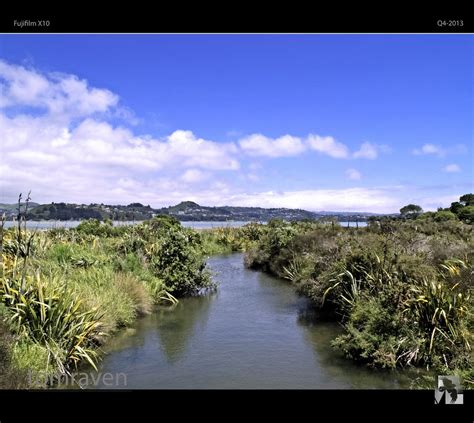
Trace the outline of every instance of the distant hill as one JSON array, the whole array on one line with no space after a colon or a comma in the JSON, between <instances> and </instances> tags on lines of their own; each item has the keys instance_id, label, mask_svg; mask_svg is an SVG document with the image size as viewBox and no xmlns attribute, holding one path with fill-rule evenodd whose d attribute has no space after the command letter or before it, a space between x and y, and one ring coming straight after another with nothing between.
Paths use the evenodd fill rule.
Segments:
<instances>
[{"instance_id":1,"label":"distant hill","mask_svg":"<svg viewBox=\"0 0 474 423\"><path fill-rule=\"evenodd\" d=\"M128 221L149 219L158 214L174 216L181 221L267 221L271 219L278 218L291 221L296 220L327 218L333 217L340 221L353 220L364 221L369 216L377 214L363 212L359 213L337 212L312 212L300 209L247 207L224 206L216 207L203 206L191 201L183 201L176 205L156 209L140 203L132 203L128 205L120 205L59 203L44 204L30 203L28 215L29 220L79 220L93 218L101 220L107 219ZM17 204L0 204L0 213L6 213L8 219L13 219L17 214Z\"/></svg>"},{"instance_id":2,"label":"distant hill","mask_svg":"<svg viewBox=\"0 0 474 423\"><path fill-rule=\"evenodd\" d=\"M194 202L186 201L174 206L155 210L159 214L165 214L174 216L183 221L226 221L230 220L237 221L267 221L273 218L280 218L288 220L292 220L315 219L315 214L311 212L299 209L273 208L245 207L222 206L216 207L201 206Z\"/></svg>"}]
</instances>

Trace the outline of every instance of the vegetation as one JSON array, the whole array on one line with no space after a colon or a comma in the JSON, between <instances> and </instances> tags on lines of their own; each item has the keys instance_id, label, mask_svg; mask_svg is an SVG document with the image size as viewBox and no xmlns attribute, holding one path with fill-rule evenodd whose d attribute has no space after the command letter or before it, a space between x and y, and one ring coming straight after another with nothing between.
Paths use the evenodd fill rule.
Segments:
<instances>
[{"instance_id":1,"label":"vegetation","mask_svg":"<svg viewBox=\"0 0 474 423\"><path fill-rule=\"evenodd\" d=\"M474 315L472 294L474 274L474 195L466 194L447 209L423 213L420 207L412 204L402 208L400 217L374 217L366 228L344 228L336 224L334 219L291 221L273 219L266 225L253 222L238 228L220 228L198 231L182 227L178 219L170 214L159 215L134 226L114 226L106 215L84 221L74 229L57 229L35 232L27 230L25 217L29 215L29 199L17 202L17 226L6 230L0 222L0 387L26 387L35 371L43 376L32 380L56 379L73 371L84 361L95 367L100 357L100 346L119 328L130 325L137 317L150 313L156 304L175 305L181 296L197 295L215 288L203 258L212 254L245 251L245 265L291 281L298 291L310 298L317 306L322 317L340 321L345 331L333 341L333 345L348 357L372 367L390 368L412 366L423 366L440 371L460 374L468 385L474 385L473 355L472 351ZM181 208L198 210L201 206L194 203L183 203ZM138 202L126 206L133 209L150 209Z\"/></svg>"},{"instance_id":2,"label":"vegetation","mask_svg":"<svg viewBox=\"0 0 474 423\"><path fill-rule=\"evenodd\" d=\"M423 211L421 207L417 205L411 204L405 206L400 209L400 214L405 217L410 216L415 216L421 214Z\"/></svg>"},{"instance_id":3,"label":"vegetation","mask_svg":"<svg viewBox=\"0 0 474 423\"><path fill-rule=\"evenodd\" d=\"M161 216L134 226L113 227L110 221L86 220L73 230L59 229L37 232L27 231L25 219L20 219L16 227L6 230L1 222L0 229L0 387L28 386L28 380L54 380L72 372L82 363L86 362L95 367L100 357L100 345L118 328L129 325L139 316L150 312L154 304L175 305L181 296L198 294L215 288L203 261L202 240L200 234L191 229L183 228L177 220L168 216ZM26 215L26 207L19 203L19 215ZM32 373L40 373L42 377L32 377Z\"/></svg>"},{"instance_id":4,"label":"vegetation","mask_svg":"<svg viewBox=\"0 0 474 423\"><path fill-rule=\"evenodd\" d=\"M320 317L341 321L345 332L333 341L333 345L350 358L372 367L392 368L410 366L423 366L444 372L459 373L464 377L466 384L474 384L472 345L473 341L473 304L472 293L474 278L474 227L441 210L432 215L420 215L415 219L373 222L366 228L355 229L313 222L300 223L270 222L268 231L262 235L257 245L247 251L245 260L248 267L265 271L292 282L299 291L310 298L320 310Z\"/></svg>"},{"instance_id":5,"label":"vegetation","mask_svg":"<svg viewBox=\"0 0 474 423\"><path fill-rule=\"evenodd\" d=\"M241 227L224 227L202 230L200 233L202 241L202 249L204 254L208 255L228 253L240 251L245 251L254 246L264 233L266 233L268 229L267 225L256 223L249 223Z\"/></svg>"}]
</instances>

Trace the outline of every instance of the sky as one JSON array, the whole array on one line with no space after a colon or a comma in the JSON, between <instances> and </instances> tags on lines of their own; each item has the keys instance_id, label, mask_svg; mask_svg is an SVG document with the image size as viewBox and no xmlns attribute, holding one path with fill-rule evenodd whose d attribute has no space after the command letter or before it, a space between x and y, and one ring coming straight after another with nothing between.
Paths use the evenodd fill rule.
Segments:
<instances>
[{"instance_id":1,"label":"sky","mask_svg":"<svg viewBox=\"0 0 474 423\"><path fill-rule=\"evenodd\" d=\"M426 211L448 206L463 194L474 191L473 114L474 53L472 35L383 35L379 34L355 35L183 35L123 35L0 34L0 203L15 203L19 193L31 191L32 200L41 203L58 202L124 204L139 202L160 208L188 200L207 206L222 205L301 208L313 211L352 211L392 213L409 203L420 204Z\"/></svg>"}]
</instances>

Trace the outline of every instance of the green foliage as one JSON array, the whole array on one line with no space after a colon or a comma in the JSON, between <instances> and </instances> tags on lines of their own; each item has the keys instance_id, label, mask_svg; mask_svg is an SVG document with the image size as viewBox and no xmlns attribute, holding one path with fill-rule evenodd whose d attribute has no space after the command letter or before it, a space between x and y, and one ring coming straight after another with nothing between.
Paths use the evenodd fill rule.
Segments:
<instances>
[{"instance_id":1,"label":"green foliage","mask_svg":"<svg viewBox=\"0 0 474 423\"><path fill-rule=\"evenodd\" d=\"M29 232L23 223L16 228L6 231L0 223L0 344L0 386L27 386L24 371L28 370L43 376L36 380L46 381L72 371L83 361L95 366L99 358L101 343L118 328L132 324L137 317L151 312L153 304L162 303L177 304L176 296L192 295L214 287L202 257L202 236L194 230L183 228L175 218L168 216L158 216L139 225L114 227L111 221L87 220L74 229L56 229L48 231Z\"/></svg>"},{"instance_id":2,"label":"green foliage","mask_svg":"<svg viewBox=\"0 0 474 423\"><path fill-rule=\"evenodd\" d=\"M423 212L422 208L420 206L413 204L408 204L400 209L400 214L405 217L416 215L417 215Z\"/></svg>"},{"instance_id":3,"label":"green foliage","mask_svg":"<svg viewBox=\"0 0 474 423\"><path fill-rule=\"evenodd\" d=\"M470 193L471 194L466 194L460 197L460 202L465 206L474 206L474 194Z\"/></svg>"},{"instance_id":4,"label":"green foliage","mask_svg":"<svg viewBox=\"0 0 474 423\"><path fill-rule=\"evenodd\" d=\"M179 296L192 295L198 294L200 291L213 288L212 282L208 273L205 269L205 264L198 254L200 243L200 239L192 230L182 229L171 227L166 230L159 239L146 250L153 273L163 281L173 295Z\"/></svg>"},{"instance_id":5,"label":"green foliage","mask_svg":"<svg viewBox=\"0 0 474 423\"><path fill-rule=\"evenodd\" d=\"M459 202L453 202L452 204L451 202L450 210L451 212L457 215L459 212L464 206Z\"/></svg>"},{"instance_id":6,"label":"green foliage","mask_svg":"<svg viewBox=\"0 0 474 423\"><path fill-rule=\"evenodd\" d=\"M459 219L469 224L474 224L474 206L469 205L471 206L466 206L461 209L458 213Z\"/></svg>"},{"instance_id":7,"label":"green foliage","mask_svg":"<svg viewBox=\"0 0 474 423\"><path fill-rule=\"evenodd\" d=\"M202 245L202 250L204 254L208 255L212 254L227 253L235 251L246 251L256 244L266 231L267 226L259 223L249 223L241 227L224 227L207 230L203 230L201 233Z\"/></svg>"},{"instance_id":8,"label":"green foliage","mask_svg":"<svg viewBox=\"0 0 474 423\"><path fill-rule=\"evenodd\" d=\"M449 210L456 215L459 219L468 224L474 224L474 194L466 194L460 197L459 202L453 202L451 205Z\"/></svg>"},{"instance_id":9,"label":"green foliage","mask_svg":"<svg viewBox=\"0 0 474 423\"><path fill-rule=\"evenodd\" d=\"M434 212L433 219L437 222L447 221L452 220L456 220L457 218L456 214L450 211L437 211L435 214Z\"/></svg>"},{"instance_id":10,"label":"green foliage","mask_svg":"<svg viewBox=\"0 0 474 423\"><path fill-rule=\"evenodd\" d=\"M439 211L417 219L381 221L359 229L302 223L294 224L276 222L246 254L246 262L249 267L262 269L291 281L299 291L313 300L322 313L343 323L344 331L333 343L347 356L370 366L392 368L397 366L422 365L456 373L472 374L473 303L471 292L474 285L474 227L459 221L450 211Z\"/></svg>"},{"instance_id":11,"label":"green foliage","mask_svg":"<svg viewBox=\"0 0 474 423\"><path fill-rule=\"evenodd\" d=\"M83 220L75 229L79 234L92 235L103 237L111 236L115 233L114 228L111 221L109 220L102 222L97 219L90 219L88 220Z\"/></svg>"},{"instance_id":12,"label":"green foliage","mask_svg":"<svg viewBox=\"0 0 474 423\"><path fill-rule=\"evenodd\" d=\"M12 345L14 340L10 330L5 320L6 309L3 304L0 304L0 389L5 389L17 387L13 380L15 374L12 356Z\"/></svg>"},{"instance_id":13,"label":"green foliage","mask_svg":"<svg viewBox=\"0 0 474 423\"><path fill-rule=\"evenodd\" d=\"M4 278L0 287L0 293L6 306L12 313L11 320L17 333L23 338L27 339L47 348L50 364L58 368L61 373L67 373L71 367L76 367L80 361L85 360L95 367L98 357L94 345L96 337L100 335L100 317L95 310L81 311L81 301L70 296L67 291L66 286L58 281L43 280L38 273L36 277L18 278L13 274Z\"/></svg>"},{"instance_id":14,"label":"green foliage","mask_svg":"<svg viewBox=\"0 0 474 423\"><path fill-rule=\"evenodd\" d=\"M333 346L339 349L348 357L356 361L362 362L374 367L393 368L397 365L397 356L399 348L397 337L403 328L391 309L386 307L375 297L364 296L355 302L348 321L345 325L345 333L337 337L333 342Z\"/></svg>"}]
</instances>

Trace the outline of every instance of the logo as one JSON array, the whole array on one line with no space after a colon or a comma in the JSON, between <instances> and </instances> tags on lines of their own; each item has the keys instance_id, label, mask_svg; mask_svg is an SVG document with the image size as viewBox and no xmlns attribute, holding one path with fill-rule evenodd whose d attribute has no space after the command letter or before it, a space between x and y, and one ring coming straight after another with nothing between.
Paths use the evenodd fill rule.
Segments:
<instances>
[{"instance_id":1,"label":"logo","mask_svg":"<svg viewBox=\"0 0 474 423\"><path fill-rule=\"evenodd\" d=\"M463 404L463 391L459 376L438 376L438 380L437 389L435 389L435 404ZM444 396L444 402L442 401Z\"/></svg>"}]
</instances>

